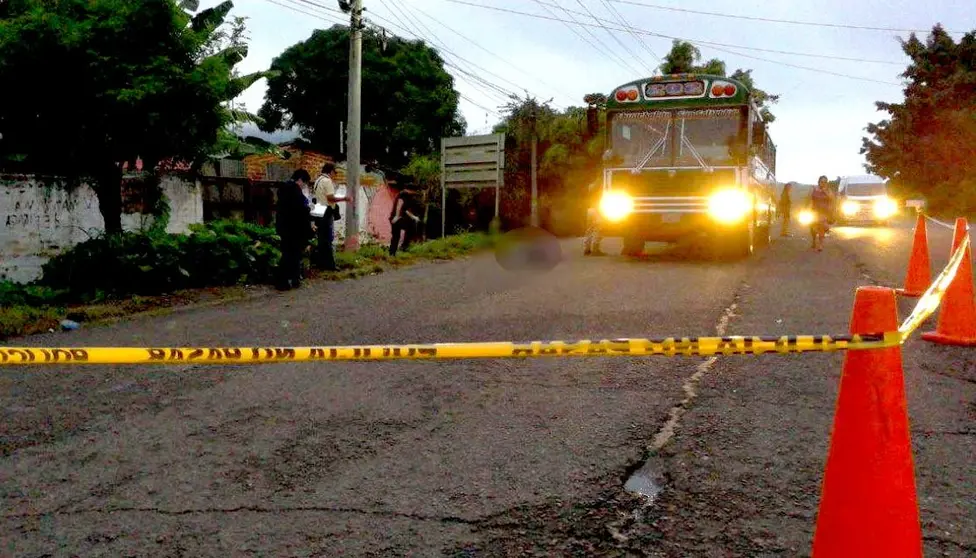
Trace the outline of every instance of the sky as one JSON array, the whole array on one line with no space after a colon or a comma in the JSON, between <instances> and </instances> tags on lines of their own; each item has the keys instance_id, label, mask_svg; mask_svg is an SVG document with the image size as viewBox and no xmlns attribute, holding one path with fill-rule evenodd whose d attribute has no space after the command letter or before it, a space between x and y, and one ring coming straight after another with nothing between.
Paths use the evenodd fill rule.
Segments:
<instances>
[{"instance_id":1,"label":"sky","mask_svg":"<svg viewBox=\"0 0 976 558\"><path fill-rule=\"evenodd\" d=\"M777 148L777 180L814 183L820 174L832 177L865 173L863 157L859 152L866 125L886 117L874 107L876 101L900 102L904 95L901 74L908 64L897 40L915 29L923 39L937 22L952 32L976 30L976 3L971 0L775 0L425 0L364 0L367 22L398 36L423 39L440 51L462 97L461 108L471 134L490 132L506 99L500 91L534 95L559 107L582 104L583 95L594 92L610 93L616 86L651 75L675 37L696 43L704 59L724 59L729 73L738 68L751 69L757 86L782 98L771 108L777 118L769 130ZM239 68L244 72L266 69L284 49L309 37L312 31L349 21L338 9L338 0L235 0L234 15L246 16L251 51ZM262 105L266 86L263 79L237 99L254 112ZM847 26L885 28L880 30L742 19L755 18ZM674 9L730 14L739 18L678 11ZM203 0L202 9L217 4L218 0ZM347 84L336 84L342 92Z\"/></svg>"}]
</instances>

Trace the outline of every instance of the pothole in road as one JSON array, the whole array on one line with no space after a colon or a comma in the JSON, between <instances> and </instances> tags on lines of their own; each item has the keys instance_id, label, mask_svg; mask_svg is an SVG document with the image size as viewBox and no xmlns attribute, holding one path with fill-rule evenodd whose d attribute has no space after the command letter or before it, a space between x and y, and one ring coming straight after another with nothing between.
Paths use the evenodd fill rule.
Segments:
<instances>
[{"instance_id":1,"label":"pothole in road","mask_svg":"<svg viewBox=\"0 0 976 558\"><path fill-rule=\"evenodd\" d=\"M646 504L649 505L653 503L662 490L662 485L653 471L645 465L631 475L625 483L624 487L626 491L643 496L647 500Z\"/></svg>"}]
</instances>

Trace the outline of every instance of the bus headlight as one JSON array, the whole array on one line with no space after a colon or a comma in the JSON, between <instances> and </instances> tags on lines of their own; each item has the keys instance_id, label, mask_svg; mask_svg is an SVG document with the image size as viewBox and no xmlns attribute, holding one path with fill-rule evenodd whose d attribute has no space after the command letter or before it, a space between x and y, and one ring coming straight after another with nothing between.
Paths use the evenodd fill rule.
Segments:
<instances>
[{"instance_id":1,"label":"bus headlight","mask_svg":"<svg viewBox=\"0 0 976 558\"><path fill-rule=\"evenodd\" d=\"M882 219L887 219L896 213L898 209L896 202L890 198L886 197L876 201L874 207L874 213L877 218Z\"/></svg>"},{"instance_id":2,"label":"bus headlight","mask_svg":"<svg viewBox=\"0 0 976 558\"><path fill-rule=\"evenodd\" d=\"M815 214L810 210L805 209L805 210L800 211L798 218L801 225L807 226L813 223L815 219Z\"/></svg>"},{"instance_id":3,"label":"bus headlight","mask_svg":"<svg viewBox=\"0 0 976 558\"><path fill-rule=\"evenodd\" d=\"M634 204L633 199L627 193L610 191L604 194L601 199L599 208L601 213L607 220L615 222L623 219L633 212Z\"/></svg>"},{"instance_id":4,"label":"bus headlight","mask_svg":"<svg viewBox=\"0 0 976 558\"><path fill-rule=\"evenodd\" d=\"M841 210L844 216L848 216L849 217L854 215L858 212L859 208L859 204L853 201L846 201L841 205Z\"/></svg>"},{"instance_id":5,"label":"bus headlight","mask_svg":"<svg viewBox=\"0 0 976 558\"><path fill-rule=\"evenodd\" d=\"M744 191L737 189L725 189L714 193L709 199L709 215L716 221L727 224L735 223L743 220L752 211L752 201L749 195Z\"/></svg>"}]
</instances>

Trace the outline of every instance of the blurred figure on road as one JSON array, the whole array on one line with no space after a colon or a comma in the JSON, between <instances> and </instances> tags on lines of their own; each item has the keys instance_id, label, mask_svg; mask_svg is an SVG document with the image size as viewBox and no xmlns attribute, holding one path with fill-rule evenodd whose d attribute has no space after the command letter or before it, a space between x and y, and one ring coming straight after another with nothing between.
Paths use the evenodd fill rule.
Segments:
<instances>
[{"instance_id":1,"label":"blurred figure on road","mask_svg":"<svg viewBox=\"0 0 976 558\"><path fill-rule=\"evenodd\" d=\"M586 224L584 240L584 255L603 255L600 245L602 240L601 227L601 218L599 210L600 201L603 193L602 186L598 180L590 184L587 197Z\"/></svg>"},{"instance_id":2,"label":"blurred figure on road","mask_svg":"<svg viewBox=\"0 0 976 558\"><path fill-rule=\"evenodd\" d=\"M321 270L330 271L338 271L335 259L334 236L335 221L340 217L338 202L347 202L349 198L336 196L336 188L334 182L337 167L331 162L326 162L321 169L321 174L315 182L313 190L313 202L327 206L323 216L316 219L315 227L317 234L317 251L315 257L316 266Z\"/></svg>"},{"instance_id":3,"label":"blurred figure on road","mask_svg":"<svg viewBox=\"0 0 976 558\"><path fill-rule=\"evenodd\" d=\"M778 204L777 210L779 213L781 220L781 231L780 236L785 237L790 236L789 230L791 219L791 197L792 183L785 184L780 198Z\"/></svg>"},{"instance_id":4,"label":"blurred figure on road","mask_svg":"<svg viewBox=\"0 0 976 558\"><path fill-rule=\"evenodd\" d=\"M291 178L278 189L275 223L277 233L281 240L281 258L279 263L277 283L278 289L285 290L297 287L301 285L303 271L302 258L312 236L312 226L310 212L310 202L303 192L310 182L310 174L302 168L293 173Z\"/></svg>"},{"instance_id":5,"label":"blurred figure on road","mask_svg":"<svg viewBox=\"0 0 976 558\"><path fill-rule=\"evenodd\" d=\"M823 244L823 240L829 228L829 222L832 210L833 200L828 188L828 180L826 176L820 176L818 183L811 193L810 202L810 208L816 217L811 225L812 248L818 251L822 251Z\"/></svg>"},{"instance_id":6,"label":"blurred figure on road","mask_svg":"<svg viewBox=\"0 0 976 558\"><path fill-rule=\"evenodd\" d=\"M392 235L389 251L391 256L395 256L403 234L402 245L398 248L404 251L408 249L413 236L418 232L421 221L420 215L422 211L420 205L418 192L408 185L399 192L394 200L390 216Z\"/></svg>"}]
</instances>

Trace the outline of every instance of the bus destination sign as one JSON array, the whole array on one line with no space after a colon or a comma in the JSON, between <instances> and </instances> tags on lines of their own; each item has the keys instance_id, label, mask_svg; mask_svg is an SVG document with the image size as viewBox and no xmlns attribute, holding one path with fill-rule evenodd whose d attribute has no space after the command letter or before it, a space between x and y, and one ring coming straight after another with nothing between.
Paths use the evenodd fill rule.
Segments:
<instances>
[{"instance_id":1,"label":"bus destination sign","mask_svg":"<svg viewBox=\"0 0 976 558\"><path fill-rule=\"evenodd\" d=\"M705 84L703 80L689 80L691 81L671 82L664 83L660 82L652 82L645 84L644 93L646 99L658 99L662 98L667 99L696 98L704 96L705 92Z\"/></svg>"}]
</instances>

